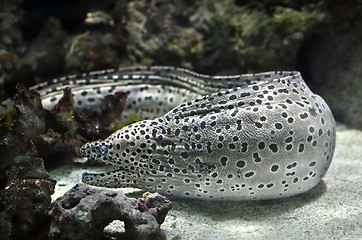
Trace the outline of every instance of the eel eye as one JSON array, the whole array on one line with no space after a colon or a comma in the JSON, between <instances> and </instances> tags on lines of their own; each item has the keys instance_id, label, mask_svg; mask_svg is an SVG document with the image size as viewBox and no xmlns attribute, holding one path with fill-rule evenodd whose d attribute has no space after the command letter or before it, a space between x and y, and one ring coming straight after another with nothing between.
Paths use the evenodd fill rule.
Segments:
<instances>
[{"instance_id":1,"label":"eel eye","mask_svg":"<svg viewBox=\"0 0 362 240\"><path fill-rule=\"evenodd\" d=\"M108 151L108 147L107 147L103 145L99 147L99 153L103 155L107 153Z\"/></svg>"}]
</instances>

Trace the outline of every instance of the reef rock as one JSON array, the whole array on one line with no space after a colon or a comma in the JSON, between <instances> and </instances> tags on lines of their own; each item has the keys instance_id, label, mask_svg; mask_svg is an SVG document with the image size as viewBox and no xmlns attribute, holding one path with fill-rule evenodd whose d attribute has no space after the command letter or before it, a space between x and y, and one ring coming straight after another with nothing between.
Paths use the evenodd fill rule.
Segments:
<instances>
[{"instance_id":1,"label":"reef rock","mask_svg":"<svg viewBox=\"0 0 362 240\"><path fill-rule=\"evenodd\" d=\"M0 221L0 233L1 239L44 239L49 228L49 217L46 212L49 207L55 184L54 180L50 179L48 174L44 167L42 158L37 157L36 150L32 142L28 140L21 134L12 128L5 126L0 126Z\"/></svg>"},{"instance_id":2,"label":"reef rock","mask_svg":"<svg viewBox=\"0 0 362 240\"><path fill-rule=\"evenodd\" d=\"M49 239L100 239L104 234L103 229L114 220L119 220L123 222L125 231L118 233L117 238L125 239L165 239L165 234L160 230L160 226L163 222L168 212L172 208L172 204L167 198L156 193L152 194L146 192L141 199L128 198L120 191L91 187L84 184L78 184L52 203L52 207L49 213L52 216L51 227L49 234Z\"/></svg>"}]
</instances>

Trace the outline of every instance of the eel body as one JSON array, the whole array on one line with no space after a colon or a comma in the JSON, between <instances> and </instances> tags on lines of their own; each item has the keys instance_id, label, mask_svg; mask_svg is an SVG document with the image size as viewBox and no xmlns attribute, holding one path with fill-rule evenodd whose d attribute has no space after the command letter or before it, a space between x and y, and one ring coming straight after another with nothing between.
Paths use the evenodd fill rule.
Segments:
<instances>
[{"instance_id":1,"label":"eel body","mask_svg":"<svg viewBox=\"0 0 362 240\"><path fill-rule=\"evenodd\" d=\"M80 151L82 156L90 160L116 166L118 170L106 173L84 173L82 181L88 184L107 187L135 187L176 197L223 200L253 200L282 198L304 193L319 183L329 168L335 148L335 121L329 108L322 98L310 91L299 72L271 72L230 76L211 76L198 74L185 69L170 67L137 67L103 71L74 76L69 76L38 85L31 89L41 92L44 107L50 109L61 97L63 87L71 87L76 106L91 111L97 111L96 107L104 96L120 91L128 93L127 107L123 114L124 119L131 113L136 113L146 119L128 126L114 133L106 139L85 144Z\"/></svg>"}]
</instances>

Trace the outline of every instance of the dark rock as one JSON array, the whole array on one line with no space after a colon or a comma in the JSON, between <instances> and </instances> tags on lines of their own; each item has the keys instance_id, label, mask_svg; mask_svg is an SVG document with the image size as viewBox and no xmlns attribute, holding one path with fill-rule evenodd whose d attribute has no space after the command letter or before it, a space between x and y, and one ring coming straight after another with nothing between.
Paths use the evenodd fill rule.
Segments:
<instances>
[{"instance_id":1,"label":"dark rock","mask_svg":"<svg viewBox=\"0 0 362 240\"><path fill-rule=\"evenodd\" d=\"M40 95L37 93L30 92L24 85L17 85L17 94L15 98L14 104L15 110L16 108L17 115L15 123L15 127L18 131L23 133L26 138L33 139L37 138L45 129L45 111L42 106Z\"/></svg>"},{"instance_id":2,"label":"dark rock","mask_svg":"<svg viewBox=\"0 0 362 240\"><path fill-rule=\"evenodd\" d=\"M106 226L114 220L119 220L124 222L125 226L125 232L119 233L118 237L122 239L165 239L165 235L160 229L160 224L162 224L167 213L172 207L172 203L166 198L156 193L152 194L147 193L143 195L142 199L137 200L132 198L128 198L120 191L91 187L84 184L78 184L52 203L52 210L48 213L52 216L51 227L49 234L49 239L100 239L104 235L103 230ZM156 205L156 201L163 203Z\"/></svg>"}]
</instances>

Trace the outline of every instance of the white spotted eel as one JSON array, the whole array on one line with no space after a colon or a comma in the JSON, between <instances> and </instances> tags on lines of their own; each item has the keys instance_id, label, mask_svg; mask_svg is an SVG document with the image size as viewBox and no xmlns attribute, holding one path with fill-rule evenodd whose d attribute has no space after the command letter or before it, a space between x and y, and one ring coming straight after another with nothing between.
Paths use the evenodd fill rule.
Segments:
<instances>
[{"instance_id":1,"label":"white spotted eel","mask_svg":"<svg viewBox=\"0 0 362 240\"><path fill-rule=\"evenodd\" d=\"M170 67L137 67L102 71L65 77L35 86L31 89L41 92L43 107L51 109L62 96L64 87L71 87L76 107L93 111L98 111L96 107L104 96L120 91L128 93L127 106L122 118L131 113L138 113L145 120L135 123L115 132L106 139L85 144L80 151L82 156L94 161L115 166L118 170L105 173L85 173L82 180L87 184L106 187L135 187L175 197L223 200L254 200L284 198L304 193L318 184L328 170L334 153L336 133L334 117L324 100L310 90L298 72L271 72L230 76L211 76L198 74L185 69Z\"/></svg>"}]
</instances>

